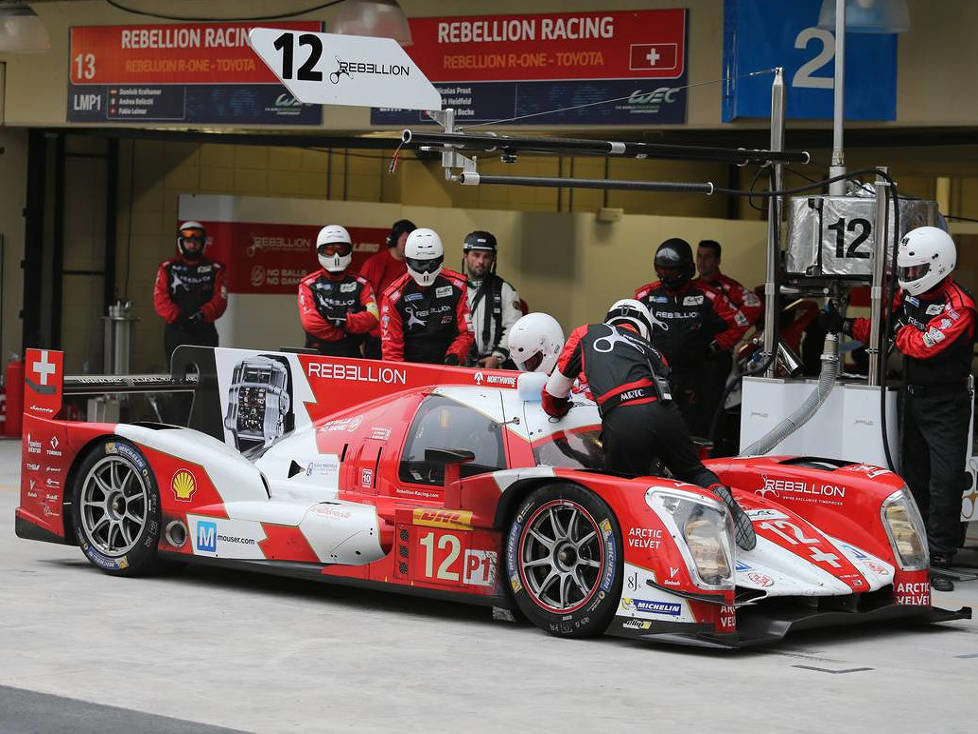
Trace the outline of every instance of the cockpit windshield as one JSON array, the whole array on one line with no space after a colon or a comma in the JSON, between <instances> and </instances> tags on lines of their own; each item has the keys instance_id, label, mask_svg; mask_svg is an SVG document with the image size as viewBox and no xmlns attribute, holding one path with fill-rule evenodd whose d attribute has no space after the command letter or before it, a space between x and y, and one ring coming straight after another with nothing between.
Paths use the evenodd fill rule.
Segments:
<instances>
[{"instance_id":1,"label":"cockpit windshield","mask_svg":"<svg viewBox=\"0 0 978 734\"><path fill-rule=\"evenodd\" d=\"M558 432L534 444L533 451L536 464L563 468L600 470L604 468L604 455L600 437L600 427L592 426L569 432Z\"/></svg>"}]
</instances>

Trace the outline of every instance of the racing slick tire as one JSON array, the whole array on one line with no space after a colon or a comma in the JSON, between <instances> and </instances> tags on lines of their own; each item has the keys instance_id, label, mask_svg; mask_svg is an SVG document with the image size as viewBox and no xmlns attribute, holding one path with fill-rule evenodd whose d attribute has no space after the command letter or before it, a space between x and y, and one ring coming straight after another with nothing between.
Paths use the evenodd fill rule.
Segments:
<instances>
[{"instance_id":1,"label":"racing slick tire","mask_svg":"<svg viewBox=\"0 0 978 734\"><path fill-rule=\"evenodd\" d=\"M123 439L102 440L89 450L75 474L71 509L77 542L90 562L110 575L125 576L144 575L157 569L160 564L157 548L162 528L158 487L148 462L135 445Z\"/></svg>"},{"instance_id":2,"label":"racing slick tire","mask_svg":"<svg viewBox=\"0 0 978 734\"><path fill-rule=\"evenodd\" d=\"M621 531L616 517L604 501L579 485L563 482L548 485L531 492L519 507L509 526L506 545L506 571L515 602L522 613L537 626L558 637L588 637L603 634L615 613L621 592L623 572Z\"/></svg>"}]
</instances>

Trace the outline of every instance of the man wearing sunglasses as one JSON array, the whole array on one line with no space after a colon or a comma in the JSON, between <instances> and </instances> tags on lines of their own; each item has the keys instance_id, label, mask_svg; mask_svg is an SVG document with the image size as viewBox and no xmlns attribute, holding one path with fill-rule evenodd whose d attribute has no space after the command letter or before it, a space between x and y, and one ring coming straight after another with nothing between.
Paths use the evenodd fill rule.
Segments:
<instances>
[{"instance_id":1,"label":"man wearing sunglasses","mask_svg":"<svg viewBox=\"0 0 978 734\"><path fill-rule=\"evenodd\" d=\"M365 335L378 325L378 308L372 287L366 279L348 272L352 257L353 245L348 231L340 225L327 225L318 232L316 250L321 268L305 276L300 282L298 290L298 305L301 323L306 334L306 347L315 349L322 354L341 357L361 357Z\"/></svg>"},{"instance_id":2,"label":"man wearing sunglasses","mask_svg":"<svg viewBox=\"0 0 978 734\"><path fill-rule=\"evenodd\" d=\"M381 316L382 352L384 360L456 365L464 364L473 343L465 280L461 274L443 268L444 252L440 236L431 229L420 228L410 232L405 245L406 273L391 284L383 295Z\"/></svg>"},{"instance_id":3,"label":"man wearing sunglasses","mask_svg":"<svg viewBox=\"0 0 978 734\"><path fill-rule=\"evenodd\" d=\"M195 221L182 223L177 232L178 256L163 262L159 267L154 287L154 306L158 315L165 320L164 347L168 362L175 347L185 344L218 346L218 335L214 323L225 311L227 306L227 293L224 264L203 256L207 241L207 234L203 225Z\"/></svg>"}]
</instances>

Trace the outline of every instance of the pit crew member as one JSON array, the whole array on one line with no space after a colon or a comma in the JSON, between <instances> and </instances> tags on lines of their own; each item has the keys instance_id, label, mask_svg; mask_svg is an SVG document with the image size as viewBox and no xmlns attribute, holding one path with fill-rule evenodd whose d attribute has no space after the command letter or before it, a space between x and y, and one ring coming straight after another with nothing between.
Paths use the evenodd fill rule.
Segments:
<instances>
[{"instance_id":1,"label":"pit crew member","mask_svg":"<svg viewBox=\"0 0 978 734\"><path fill-rule=\"evenodd\" d=\"M408 219L400 219L393 224L386 238L387 249L374 255L364 262L359 274L369 282L375 295L379 299L391 283L406 273L406 265L404 261L404 249L407 237L417 226ZM366 339L364 351L367 358L381 359L380 328L379 324L370 333Z\"/></svg>"},{"instance_id":2,"label":"pit crew member","mask_svg":"<svg viewBox=\"0 0 978 734\"><path fill-rule=\"evenodd\" d=\"M326 225L317 234L316 251L321 268L308 274L300 281L298 289L298 306L301 324L306 334L306 347L315 349L322 354L341 357L360 357L365 335L379 325L379 312L373 290L365 278L349 273L353 247L349 232L341 225Z\"/></svg>"},{"instance_id":3,"label":"pit crew member","mask_svg":"<svg viewBox=\"0 0 978 734\"><path fill-rule=\"evenodd\" d=\"M223 315L227 307L227 294L224 264L203 256L207 242L207 234L203 225L195 221L186 221L177 230L178 256L165 261L159 266L154 286L154 307L156 312L166 323L164 331L164 348L168 361L176 347L185 344L218 346L218 335L214 322Z\"/></svg>"},{"instance_id":4,"label":"pit crew member","mask_svg":"<svg viewBox=\"0 0 978 734\"><path fill-rule=\"evenodd\" d=\"M717 405L717 395L711 402L709 390L703 391L709 375L705 364L708 357L734 348L749 326L747 318L719 291L702 283L693 283L694 265L691 247L684 239L671 238L659 245L654 258L654 268L659 280L639 287L635 292L635 299L647 306L656 327L651 336L651 343L666 359L672 371L670 381L674 400L693 435L706 436Z\"/></svg>"},{"instance_id":5,"label":"pit crew member","mask_svg":"<svg viewBox=\"0 0 978 734\"><path fill-rule=\"evenodd\" d=\"M473 342L468 309L465 280L461 274L443 268L444 252L440 236L430 228L418 228L409 233L405 246L407 273L392 283L383 296L381 314L382 352L384 360L460 365L465 363Z\"/></svg>"},{"instance_id":6,"label":"pit crew member","mask_svg":"<svg viewBox=\"0 0 978 734\"><path fill-rule=\"evenodd\" d=\"M551 417L563 417L571 407L570 393L576 377L581 384L587 384L597 404L602 421L601 439L604 447L606 469L638 476L652 474L659 458L677 479L710 489L728 506L734 516L738 546L747 549L753 548L756 541L750 520L736 502L730 491L698 458L686 427L670 395L667 362L647 339L653 331L653 320L644 305L632 298L613 303L602 324L583 324L571 333L542 392L542 406Z\"/></svg>"},{"instance_id":7,"label":"pit crew member","mask_svg":"<svg viewBox=\"0 0 978 734\"><path fill-rule=\"evenodd\" d=\"M469 365L495 369L503 365L510 357L506 335L513 325L522 315L519 304L519 295L514 287L495 273L497 246L496 236L486 231L473 231L465 237L463 247L463 260L467 283L467 301L472 320L474 342L468 361Z\"/></svg>"},{"instance_id":8,"label":"pit crew member","mask_svg":"<svg viewBox=\"0 0 978 734\"><path fill-rule=\"evenodd\" d=\"M894 345L904 356L904 381L902 399L901 471L916 501L926 525L932 568L938 569L931 583L939 591L953 591L953 582L939 572L950 565L959 543L961 496L970 483L966 467L971 402L968 387L975 336L976 307L971 294L955 282L951 274L956 266L956 249L952 238L940 228L925 226L909 231L903 238L897 252L897 276L900 287L894 303ZM823 320L828 330L842 331L867 344L870 336L870 319L844 319L831 307Z\"/></svg>"},{"instance_id":9,"label":"pit crew member","mask_svg":"<svg viewBox=\"0 0 978 734\"><path fill-rule=\"evenodd\" d=\"M540 312L534 312L523 316L515 322L508 332L508 346L510 357L518 370L548 374L553 370L565 342L561 326L551 315Z\"/></svg>"}]
</instances>

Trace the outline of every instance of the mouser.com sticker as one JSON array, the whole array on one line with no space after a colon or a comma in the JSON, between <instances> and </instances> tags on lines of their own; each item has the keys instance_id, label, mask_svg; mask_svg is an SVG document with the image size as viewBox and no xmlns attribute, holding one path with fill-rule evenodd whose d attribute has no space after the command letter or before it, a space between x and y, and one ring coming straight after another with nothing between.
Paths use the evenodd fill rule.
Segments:
<instances>
[{"instance_id":1,"label":"mouser.com sticker","mask_svg":"<svg viewBox=\"0 0 978 734\"><path fill-rule=\"evenodd\" d=\"M188 522L190 526L193 552L197 555L225 558L261 559L265 557L259 545L267 538L260 523L249 521L228 519L194 515L188 515Z\"/></svg>"}]
</instances>

